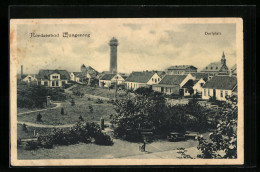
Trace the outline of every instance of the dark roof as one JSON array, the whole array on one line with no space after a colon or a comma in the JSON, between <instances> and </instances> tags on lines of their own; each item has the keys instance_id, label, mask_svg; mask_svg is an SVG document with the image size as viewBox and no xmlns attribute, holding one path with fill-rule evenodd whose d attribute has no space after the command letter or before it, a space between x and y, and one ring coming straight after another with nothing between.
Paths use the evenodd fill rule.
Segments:
<instances>
[{"instance_id":1,"label":"dark roof","mask_svg":"<svg viewBox=\"0 0 260 172\"><path fill-rule=\"evenodd\" d=\"M107 74L103 75L100 79L101 80L110 80L117 74Z\"/></svg>"},{"instance_id":2,"label":"dark roof","mask_svg":"<svg viewBox=\"0 0 260 172\"><path fill-rule=\"evenodd\" d=\"M210 80L205 83L203 87L204 88L220 89L227 90L232 90L237 84L237 79L236 77L224 76L216 76L214 77Z\"/></svg>"},{"instance_id":3,"label":"dark roof","mask_svg":"<svg viewBox=\"0 0 260 172\"><path fill-rule=\"evenodd\" d=\"M60 74L62 80L69 80L70 78L69 72L66 70L40 70L38 76L37 74L37 79L49 79L49 75L56 73Z\"/></svg>"},{"instance_id":4,"label":"dark roof","mask_svg":"<svg viewBox=\"0 0 260 172\"><path fill-rule=\"evenodd\" d=\"M207 81L209 76L209 74L208 73L204 73L199 72L195 73L191 73L191 75L197 79L201 79L201 78L205 81Z\"/></svg>"},{"instance_id":5,"label":"dark roof","mask_svg":"<svg viewBox=\"0 0 260 172\"><path fill-rule=\"evenodd\" d=\"M220 62L213 62L211 63L202 70L203 71L212 71L210 72L218 71L222 68L223 64Z\"/></svg>"},{"instance_id":6,"label":"dark roof","mask_svg":"<svg viewBox=\"0 0 260 172\"><path fill-rule=\"evenodd\" d=\"M126 81L131 82L143 83L147 83L156 72L149 71L147 72L133 72L129 75L130 76L126 78Z\"/></svg>"},{"instance_id":7,"label":"dark roof","mask_svg":"<svg viewBox=\"0 0 260 172\"><path fill-rule=\"evenodd\" d=\"M197 83L197 82L201 79L196 79L193 81L195 86ZM205 80L204 79L204 81L205 81Z\"/></svg>"},{"instance_id":8,"label":"dark roof","mask_svg":"<svg viewBox=\"0 0 260 172\"><path fill-rule=\"evenodd\" d=\"M169 70L184 70L190 67L197 69L197 68L191 65L174 65L176 66L171 66L168 68L166 69Z\"/></svg>"},{"instance_id":9,"label":"dark roof","mask_svg":"<svg viewBox=\"0 0 260 172\"><path fill-rule=\"evenodd\" d=\"M189 88L194 86L195 84L195 82L191 79L187 81L182 87L183 88Z\"/></svg>"},{"instance_id":10,"label":"dark roof","mask_svg":"<svg viewBox=\"0 0 260 172\"><path fill-rule=\"evenodd\" d=\"M159 83L159 85L177 85L181 84L181 82L185 79L187 75L166 75Z\"/></svg>"},{"instance_id":11,"label":"dark roof","mask_svg":"<svg viewBox=\"0 0 260 172\"><path fill-rule=\"evenodd\" d=\"M157 71L157 73L161 79L166 75L166 72L162 71Z\"/></svg>"}]
</instances>

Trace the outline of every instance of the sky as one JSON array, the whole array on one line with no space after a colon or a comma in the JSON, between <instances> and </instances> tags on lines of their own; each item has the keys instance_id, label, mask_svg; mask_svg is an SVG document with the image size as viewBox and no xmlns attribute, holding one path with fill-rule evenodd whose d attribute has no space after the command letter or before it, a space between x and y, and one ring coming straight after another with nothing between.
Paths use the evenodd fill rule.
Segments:
<instances>
[{"instance_id":1,"label":"sky","mask_svg":"<svg viewBox=\"0 0 260 172\"><path fill-rule=\"evenodd\" d=\"M41 69L65 69L70 72L79 71L81 65L91 66L100 72L109 70L110 51L109 42L112 37L116 37L119 43L118 48L118 72L129 73L133 71L156 70L164 70L170 66L175 65L192 65L198 68L198 72L211 62L220 61L223 51L225 52L228 67L231 68L236 62L236 24L206 24L165 22L158 20L154 21L150 20L146 22L136 22L125 20L111 20L108 22L97 21L89 19L89 22L72 24L19 24L17 27L17 53L18 65L24 65L24 73L35 74ZM62 32L85 34L90 34L90 38L62 38ZM31 32L37 34L55 34L59 33L59 38L55 37L51 38L30 38ZM205 32L220 32L222 35L205 35ZM18 73L20 73L20 68L18 67Z\"/></svg>"}]
</instances>

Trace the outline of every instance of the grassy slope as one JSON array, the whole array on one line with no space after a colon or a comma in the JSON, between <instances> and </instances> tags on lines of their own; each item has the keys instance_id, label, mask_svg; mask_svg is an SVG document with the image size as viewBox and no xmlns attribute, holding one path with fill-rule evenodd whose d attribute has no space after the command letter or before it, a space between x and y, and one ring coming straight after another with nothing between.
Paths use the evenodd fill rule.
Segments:
<instances>
[{"instance_id":1,"label":"grassy slope","mask_svg":"<svg viewBox=\"0 0 260 172\"><path fill-rule=\"evenodd\" d=\"M17 117L19 121L23 121L28 122L43 124L56 125L70 124L74 124L78 119L80 115L82 116L84 120L93 121L98 122L102 116L104 118L106 123L109 119L109 115L115 112L112 105L105 102L102 104L96 104L96 100L92 100L88 101L86 97L81 98L77 97L74 97L75 102L75 106L71 106L71 102L67 101L62 104L63 109L64 107L65 115L61 115L60 112L61 112L61 108L54 109L41 112L40 113L42 116L42 122L38 122L37 123L36 118L39 112L32 113L23 115L20 115ZM92 105L94 110L92 114L89 111L89 105Z\"/></svg>"}]
</instances>

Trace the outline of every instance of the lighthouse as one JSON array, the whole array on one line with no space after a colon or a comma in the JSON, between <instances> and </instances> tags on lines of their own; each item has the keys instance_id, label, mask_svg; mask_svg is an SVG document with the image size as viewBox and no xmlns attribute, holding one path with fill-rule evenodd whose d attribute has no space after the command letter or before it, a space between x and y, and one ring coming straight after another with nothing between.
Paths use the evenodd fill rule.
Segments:
<instances>
[{"instance_id":1,"label":"lighthouse","mask_svg":"<svg viewBox=\"0 0 260 172\"><path fill-rule=\"evenodd\" d=\"M115 74L117 73L117 51L118 41L114 36L110 41L109 43L110 47L110 73Z\"/></svg>"}]
</instances>

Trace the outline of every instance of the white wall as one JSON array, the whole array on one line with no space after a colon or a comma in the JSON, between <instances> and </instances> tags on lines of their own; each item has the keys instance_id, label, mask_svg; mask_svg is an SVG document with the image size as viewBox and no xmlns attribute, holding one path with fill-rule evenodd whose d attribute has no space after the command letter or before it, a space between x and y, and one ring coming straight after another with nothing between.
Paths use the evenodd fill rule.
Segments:
<instances>
[{"instance_id":1,"label":"white wall","mask_svg":"<svg viewBox=\"0 0 260 172\"><path fill-rule=\"evenodd\" d=\"M202 89L203 89L201 86L202 83L204 86L205 82L203 79L201 79L193 86L194 94L196 94L198 92L200 95L202 93Z\"/></svg>"},{"instance_id":2,"label":"white wall","mask_svg":"<svg viewBox=\"0 0 260 172\"><path fill-rule=\"evenodd\" d=\"M161 79L157 73L155 73L150 79L147 83L149 85L158 84L161 80Z\"/></svg>"},{"instance_id":3,"label":"white wall","mask_svg":"<svg viewBox=\"0 0 260 172\"><path fill-rule=\"evenodd\" d=\"M54 80L60 80L60 74L56 73L54 73L50 75L50 79L51 81ZM53 77L57 77L58 78L53 78Z\"/></svg>"},{"instance_id":4,"label":"white wall","mask_svg":"<svg viewBox=\"0 0 260 172\"><path fill-rule=\"evenodd\" d=\"M231 90L224 90L216 89L216 99L218 100L225 101L226 99L225 97L226 95L231 96L232 92ZM208 98L213 97L213 89L203 88L202 91L202 99L210 99ZM204 90L206 90L206 96L205 94ZM211 95L208 95L208 91L210 94ZM221 92L223 93L221 97Z\"/></svg>"},{"instance_id":5,"label":"white wall","mask_svg":"<svg viewBox=\"0 0 260 172\"><path fill-rule=\"evenodd\" d=\"M126 82L126 88L130 90L133 89L131 90L136 90L136 89L141 87L145 87L148 85L144 83L142 83L130 82Z\"/></svg>"}]
</instances>

